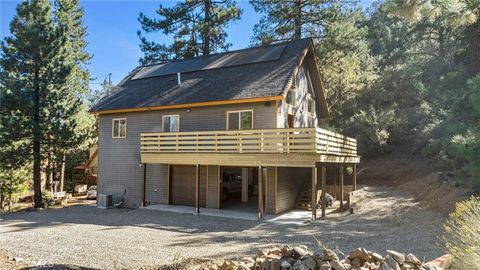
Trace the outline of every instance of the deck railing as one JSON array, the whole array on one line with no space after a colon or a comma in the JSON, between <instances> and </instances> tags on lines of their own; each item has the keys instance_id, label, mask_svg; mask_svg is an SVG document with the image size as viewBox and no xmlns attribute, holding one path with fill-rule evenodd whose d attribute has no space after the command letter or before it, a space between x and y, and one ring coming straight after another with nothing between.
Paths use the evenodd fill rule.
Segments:
<instances>
[{"instance_id":1,"label":"deck railing","mask_svg":"<svg viewBox=\"0 0 480 270\"><path fill-rule=\"evenodd\" d=\"M312 153L347 156L356 156L356 140L328 130L317 128L294 128L290 129L271 129L251 130L229 131L214 131L180 132L141 133L141 153L192 153L196 152L213 153Z\"/></svg>"}]
</instances>

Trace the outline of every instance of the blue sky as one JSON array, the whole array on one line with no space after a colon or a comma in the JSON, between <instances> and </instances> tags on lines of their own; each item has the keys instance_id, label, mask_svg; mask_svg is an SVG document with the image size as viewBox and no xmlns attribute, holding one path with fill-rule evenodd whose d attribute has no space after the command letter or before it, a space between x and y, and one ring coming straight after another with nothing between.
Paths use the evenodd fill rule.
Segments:
<instances>
[{"instance_id":1,"label":"blue sky","mask_svg":"<svg viewBox=\"0 0 480 270\"><path fill-rule=\"evenodd\" d=\"M81 2L85 10L84 22L88 29L88 40L89 44L86 50L94 56L89 66L93 80L91 84L92 88L97 88L108 73L112 73L112 79L115 84L122 79L128 72L138 65L138 59L142 54L139 48L139 40L136 33L140 26L137 20L140 11L153 17L160 2L167 6L175 5L175 1L95 1L91 0ZM253 31L253 27L260 17L246 1L237 1L237 5L243 10L242 19L231 24L227 30L228 36L227 41L232 44L231 50L248 47ZM0 0L0 38L2 39L9 34L9 23L16 12L15 8L19 1ZM168 37L159 34L152 37L159 42L168 41ZM374 0L361 0L362 6L368 7Z\"/></svg>"}]
</instances>

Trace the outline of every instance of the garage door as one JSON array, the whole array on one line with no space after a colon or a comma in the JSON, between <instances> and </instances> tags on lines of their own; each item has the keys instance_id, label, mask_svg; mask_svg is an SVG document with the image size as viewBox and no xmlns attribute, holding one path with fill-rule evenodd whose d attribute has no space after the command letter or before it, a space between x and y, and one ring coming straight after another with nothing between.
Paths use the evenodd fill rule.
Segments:
<instances>
[{"instance_id":1,"label":"garage door","mask_svg":"<svg viewBox=\"0 0 480 270\"><path fill-rule=\"evenodd\" d=\"M191 166L175 165L176 166L171 166L170 203L174 205L180 205L195 206L195 179L196 175L195 166ZM205 198L206 174L206 166L201 166L200 191L200 207L205 207L206 197Z\"/></svg>"}]
</instances>

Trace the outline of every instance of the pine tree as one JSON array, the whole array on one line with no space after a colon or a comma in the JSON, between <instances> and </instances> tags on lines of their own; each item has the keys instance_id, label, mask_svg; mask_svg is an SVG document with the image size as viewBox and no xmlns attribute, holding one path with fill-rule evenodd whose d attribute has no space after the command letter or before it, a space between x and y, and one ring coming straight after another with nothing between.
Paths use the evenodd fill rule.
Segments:
<instances>
[{"instance_id":1,"label":"pine tree","mask_svg":"<svg viewBox=\"0 0 480 270\"><path fill-rule=\"evenodd\" d=\"M17 13L10 25L10 30L13 36L6 37L2 45L1 63L2 69L0 75L2 86L1 90L2 100L1 108L2 112L1 124L2 124L1 140L11 145L8 152L1 154L9 157L2 165L14 168L28 163L33 160L33 178L35 198L35 207L42 207L40 175L42 162L49 156L56 156L67 148L77 144L80 140L78 134L78 115L82 108L82 94L88 85L88 73L83 66L89 57L84 51L85 45L84 40L85 32L81 25L81 12L77 13L73 10L79 11L78 2L58 1L54 14L52 1L46 0L37 0L35 1L24 1L17 6Z\"/></svg>"},{"instance_id":2,"label":"pine tree","mask_svg":"<svg viewBox=\"0 0 480 270\"><path fill-rule=\"evenodd\" d=\"M148 40L141 31L137 32L141 42L140 47L144 55L139 61L143 64L147 64L159 62L167 60L188 58L203 55L208 55L213 52L225 51L232 45L226 42L227 35L225 30L231 22L238 20L241 14L241 10L235 5L235 1L231 0L216 1L208 0L187 0L177 4L173 7L168 8L160 5L156 12L161 18L149 18L145 14L141 13L138 19L144 32L149 33L161 32L166 35L173 35L173 43L169 45L163 44Z\"/></svg>"},{"instance_id":3,"label":"pine tree","mask_svg":"<svg viewBox=\"0 0 480 270\"><path fill-rule=\"evenodd\" d=\"M467 55L466 61L468 75L472 77L480 73L480 0L456 0L434 1L429 0L417 1L391 0L386 3L391 13L408 20L412 22L433 21L435 25L445 24L450 26L459 27L465 27L465 31L467 43L466 51Z\"/></svg>"},{"instance_id":4,"label":"pine tree","mask_svg":"<svg viewBox=\"0 0 480 270\"><path fill-rule=\"evenodd\" d=\"M306 36L319 38L324 36L324 29L326 22L335 18L337 13L340 12L339 7L344 3L349 1L327 0L249 0L256 12L263 14L263 16L254 28L254 36L252 40L255 43L268 44L274 42L282 41L297 40Z\"/></svg>"}]
</instances>

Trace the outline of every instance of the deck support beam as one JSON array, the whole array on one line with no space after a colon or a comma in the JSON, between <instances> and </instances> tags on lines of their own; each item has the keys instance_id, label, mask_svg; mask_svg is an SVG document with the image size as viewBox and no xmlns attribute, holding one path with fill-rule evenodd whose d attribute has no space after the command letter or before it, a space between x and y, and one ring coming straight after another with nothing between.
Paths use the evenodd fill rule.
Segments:
<instances>
[{"instance_id":1,"label":"deck support beam","mask_svg":"<svg viewBox=\"0 0 480 270\"><path fill-rule=\"evenodd\" d=\"M338 178L337 167L332 168L334 169L333 178L333 197L336 202L337 199L337 188Z\"/></svg>"},{"instance_id":2,"label":"deck support beam","mask_svg":"<svg viewBox=\"0 0 480 270\"><path fill-rule=\"evenodd\" d=\"M264 171L262 166L259 166L258 169L258 200L259 198L258 207L259 207L258 212L258 218L261 219L263 218L264 214L264 197L263 195L264 191L263 189Z\"/></svg>"},{"instance_id":3,"label":"deck support beam","mask_svg":"<svg viewBox=\"0 0 480 270\"><path fill-rule=\"evenodd\" d=\"M317 218L317 167L313 167L311 170L311 199L312 221L315 221Z\"/></svg>"},{"instance_id":4,"label":"deck support beam","mask_svg":"<svg viewBox=\"0 0 480 270\"><path fill-rule=\"evenodd\" d=\"M353 180L353 191L356 191L357 189L357 166L355 163L353 166L353 176L352 174Z\"/></svg>"},{"instance_id":5,"label":"deck support beam","mask_svg":"<svg viewBox=\"0 0 480 270\"><path fill-rule=\"evenodd\" d=\"M326 191L327 187L326 182L326 166L324 165L322 165L320 175L321 173L321 187L322 191L321 195L322 207L322 217L325 217L326 215L326 203L327 205L326 198Z\"/></svg>"},{"instance_id":6,"label":"deck support beam","mask_svg":"<svg viewBox=\"0 0 480 270\"><path fill-rule=\"evenodd\" d=\"M143 165L143 189L142 193L143 198L142 203L144 207L145 207L147 203L146 200L146 172L147 174L146 168L147 164L145 163L141 164Z\"/></svg>"},{"instance_id":7,"label":"deck support beam","mask_svg":"<svg viewBox=\"0 0 480 270\"><path fill-rule=\"evenodd\" d=\"M344 204L344 168L345 167L341 166L339 168L340 187L340 208L343 208Z\"/></svg>"},{"instance_id":8,"label":"deck support beam","mask_svg":"<svg viewBox=\"0 0 480 270\"><path fill-rule=\"evenodd\" d=\"M200 165L198 164L196 164L196 177L195 194L195 206L196 208L195 213L198 214L200 213Z\"/></svg>"}]
</instances>

